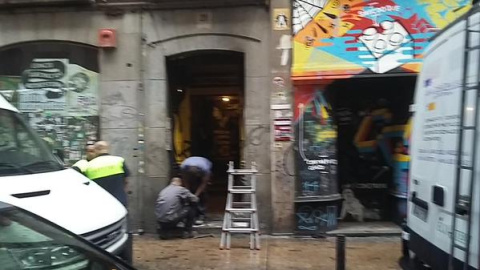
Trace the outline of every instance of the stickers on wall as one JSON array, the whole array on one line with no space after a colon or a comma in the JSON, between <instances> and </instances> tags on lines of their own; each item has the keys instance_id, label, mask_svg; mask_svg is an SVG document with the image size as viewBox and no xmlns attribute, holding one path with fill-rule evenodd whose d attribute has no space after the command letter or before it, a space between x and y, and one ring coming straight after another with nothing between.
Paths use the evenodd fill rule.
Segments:
<instances>
[{"instance_id":1,"label":"stickers on wall","mask_svg":"<svg viewBox=\"0 0 480 270\"><path fill-rule=\"evenodd\" d=\"M282 77L278 76L274 77L272 81L275 86L279 88L284 88L285 86L285 81Z\"/></svg>"},{"instance_id":2,"label":"stickers on wall","mask_svg":"<svg viewBox=\"0 0 480 270\"><path fill-rule=\"evenodd\" d=\"M293 112L291 108L290 104L278 104L270 106L273 111L274 109L274 135L275 141L291 141L293 137L292 121L293 117Z\"/></svg>"},{"instance_id":3,"label":"stickers on wall","mask_svg":"<svg viewBox=\"0 0 480 270\"><path fill-rule=\"evenodd\" d=\"M289 30L291 21L290 18L290 9L286 8L283 8L279 9L274 9L273 14L273 29L276 30Z\"/></svg>"}]
</instances>

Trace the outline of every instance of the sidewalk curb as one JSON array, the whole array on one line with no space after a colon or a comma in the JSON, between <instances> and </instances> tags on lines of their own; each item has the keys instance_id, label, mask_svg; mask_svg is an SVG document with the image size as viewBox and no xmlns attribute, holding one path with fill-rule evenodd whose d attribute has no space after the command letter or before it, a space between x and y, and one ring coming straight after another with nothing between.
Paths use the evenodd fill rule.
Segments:
<instances>
[{"instance_id":1,"label":"sidewalk curb","mask_svg":"<svg viewBox=\"0 0 480 270\"><path fill-rule=\"evenodd\" d=\"M327 233L326 236L329 237L335 237L339 235L342 235L348 237L401 237L401 233L395 232L362 232L356 233L354 232L350 233L346 232L348 233Z\"/></svg>"}]
</instances>

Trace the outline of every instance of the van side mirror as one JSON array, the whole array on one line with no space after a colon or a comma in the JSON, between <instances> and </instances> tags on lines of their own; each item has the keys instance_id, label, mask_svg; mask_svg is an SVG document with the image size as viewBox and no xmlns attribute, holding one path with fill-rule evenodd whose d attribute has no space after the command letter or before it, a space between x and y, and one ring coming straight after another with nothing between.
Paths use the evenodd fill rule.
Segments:
<instances>
[{"instance_id":1,"label":"van side mirror","mask_svg":"<svg viewBox=\"0 0 480 270\"><path fill-rule=\"evenodd\" d=\"M63 163L64 161L64 153L63 149L55 148L57 149L53 149L53 151L52 151L55 156L59 158Z\"/></svg>"}]
</instances>

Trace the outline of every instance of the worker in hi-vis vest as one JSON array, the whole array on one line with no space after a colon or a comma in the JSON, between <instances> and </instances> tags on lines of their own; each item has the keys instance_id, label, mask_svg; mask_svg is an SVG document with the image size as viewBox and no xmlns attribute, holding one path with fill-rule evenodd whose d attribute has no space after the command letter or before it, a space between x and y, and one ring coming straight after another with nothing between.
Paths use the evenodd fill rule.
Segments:
<instances>
[{"instance_id":1,"label":"worker in hi-vis vest","mask_svg":"<svg viewBox=\"0 0 480 270\"><path fill-rule=\"evenodd\" d=\"M127 207L127 195L126 191L127 183L127 179L130 173L125 163L125 160L121 157L110 155L109 150L108 143L104 141L100 141L95 144L96 157L90 161L84 174L91 180L95 182L102 187L112 195L126 207Z\"/></svg>"},{"instance_id":2,"label":"worker in hi-vis vest","mask_svg":"<svg viewBox=\"0 0 480 270\"><path fill-rule=\"evenodd\" d=\"M94 158L96 157L96 153L95 148L93 143L87 143L86 148L86 159L83 159L76 162L72 167L74 169L83 174L85 174L86 170L88 166L88 162Z\"/></svg>"}]
</instances>

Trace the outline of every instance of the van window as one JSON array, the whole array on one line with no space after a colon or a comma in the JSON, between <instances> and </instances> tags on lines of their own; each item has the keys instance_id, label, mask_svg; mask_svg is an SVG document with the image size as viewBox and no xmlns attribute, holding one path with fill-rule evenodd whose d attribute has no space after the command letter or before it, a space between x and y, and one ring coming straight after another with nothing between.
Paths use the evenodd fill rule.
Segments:
<instances>
[{"instance_id":1,"label":"van window","mask_svg":"<svg viewBox=\"0 0 480 270\"><path fill-rule=\"evenodd\" d=\"M0 176L24 174L47 172L59 170L63 169L63 165L58 161L45 144L26 124L24 120L20 116L20 114L5 110L0 110Z\"/></svg>"},{"instance_id":2,"label":"van window","mask_svg":"<svg viewBox=\"0 0 480 270\"><path fill-rule=\"evenodd\" d=\"M20 209L0 201L0 264L2 270L15 270L19 269L38 270L116 270L126 270L131 268L123 265L116 261L111 257L88 245L77 238L72 234L61 230L55 227L43 220Z\"/></svg>"}]
</instances>

